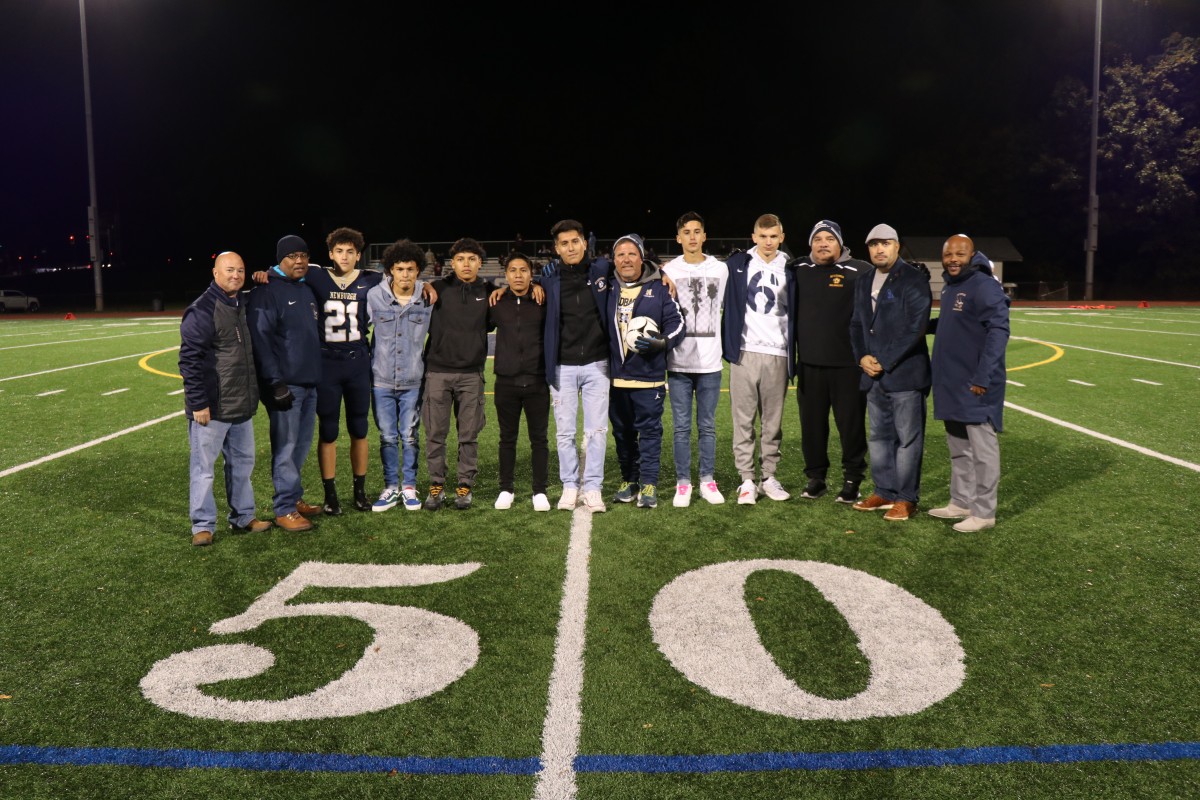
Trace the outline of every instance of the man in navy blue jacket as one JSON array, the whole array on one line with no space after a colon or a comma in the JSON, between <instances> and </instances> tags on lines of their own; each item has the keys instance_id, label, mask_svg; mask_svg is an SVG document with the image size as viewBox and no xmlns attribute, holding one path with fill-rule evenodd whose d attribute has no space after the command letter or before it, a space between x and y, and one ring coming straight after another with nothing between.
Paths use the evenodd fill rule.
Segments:
<instances>
[{"instance_id":1,"label":"man in navy blue jacket","mask_svg":"<svg viewBox=\"0 0 1200 800\"><path fill-rule=\"evenodd\" d=\"M614 500L620 502L632 502L636 493L638 508L657 507L657 480L659 474L667 362L666 353L683 339L685 328L678 307L661 281L661 274L654 264L644 262L645 250L641 236L630 234L617 239L613 248L615 280L608 294L607 319L609 327L611 386L609 412L623 482ZM657 325L657 332L641 335L631 334L631 322L645 317Z\"/></svg>"},{"instance_id":2,"label":"man in navy blue jacket","mask_svg":"<svg viewBox=\"0 0 1200 800\"><path fill-rule=\"evenodd\" d=\"M944 421L951 461L950 501L947 506L930 510L931 517L962 520L953 527L959 532L975 532L995 526L1000 459L997 433L1001 431L1006 378L1005 351L1009 335L1009 299L992 273L991 262L975 249L971 238L955 234L944 243L942 258L946 281L941 294L939 316L932 327L936 333L932 358L934 417Z\"/></svg>"},{"instance_id":3,"label":"man in navy blue jacket","mask_svg":"<svg viewBox=\"0 0 1200 800\"><path fill-rule=\"evenodd\" d=\"M925 337L931 308L931 293L927 279L914 267L899 258L900 238L893 227L882 223L873 228L866 239L873 270L854 281L854 303L849 332L854 355L861 369L860 388L865 391L870 426L869 449L874 492L852 506L859 511L883 510L885 521L909 520L918 505L926 414L926 398L930 385L930 360Z\"/></svg>"},{"instance_id":4,"label":"man in navy blue jacket","mask_svg":"<svg viewBox=\"0 0 1200 800\"><path fill-rule=\"evenodd\" d=\"M249 319L259 380L270 423L275 520L277 525L289 531L306 531L314 526L307 518L321 514L322 507L304 502L301 471L312 444L315 424L316 388L321 378L321 342L316 299L304 282L309 266L308 246L301 237L288 235L277 242L277 265L270 270L268 282L255 288L250 294Z\"/></svg>"},{"instance_id":5,"label":"man in navy blue jacket","mask_svg":"<svg viewBox=\"0 0 1200 800\"><path fill-rule=\"evenodd\" d=\"M184 313L181 323L180 373L183 378L190 450L190 507L193 546L211 545L218 515L213 493L214 469L217 456L223 455L226 494L230 508L229 521L233 531L260 532L271 528L271 522L256 519L251 475L255 461L253 419L259 400L250 334L240 292L245 280L245 264L238 254L224 251L215 258L212 284Z\"/></svg>"}]
</instances>

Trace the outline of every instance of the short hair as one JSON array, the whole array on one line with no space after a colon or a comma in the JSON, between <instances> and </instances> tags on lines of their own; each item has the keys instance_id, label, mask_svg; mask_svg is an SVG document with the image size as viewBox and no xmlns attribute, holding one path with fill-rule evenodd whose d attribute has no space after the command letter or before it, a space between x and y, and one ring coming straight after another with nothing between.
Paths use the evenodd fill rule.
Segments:
<instances>
[{"instance_id":1,"label":"short hair","mask_svg":"<svg viewBox=\"0 0 1200 800\"><path fill-rule=\"evenodd\" d=\"M757 229L767 229L777 227L782 231L783 227L782 223L778 216L774 214L766 213L757 218L754 227Z\"/></svg>"},{"instance_id":2,"label":"short hair","mask_svg":"<svg viewBox=\"0 0 1200 800\"><path fill-rule=\"evenodd\" d=\"M568 233L574 231L579 233L582 238L586 238L584 227L581 222L573 219L564 219L555 224L551 229L550 233L552 240L557 241L558 236L563 233Z\"/></svg>"},{"instance_id":3,"label":"short hair","mask_svg":"<svg viewBox=\"0 0 1200 800\"><path fill-rule=\"evenodd\" d=\"M449 251L451 259L458 254L464 252L476 254L483 261L486 257L486 253L483 247L477 240L467 237L463 237L454 242Z\"/></svg>"},{"instance_id":4,"label":"short hair","mask_svg":"<svg viewBox=\"0 0 1200 800\"><path fill-rule=\"evenodd\" d=\"M363 235L360 231L347 227L340 227L329 233L326 239L327 250L332 251L338 244L351 244L360 252L364 250L365 246L365 240Z\"/></svg>"},{"instance_id":5,"label":"short hair","mask_svg":"<svg viewBox=\"0 0 1200 800\"><path fill-rule=\"evenodd\" d=\"M390 271L394 264L406 262L415 262L419 272L424 264L424 254L420 247L409 239L402 239L394 242L385 249L381 257L381 263L385 272Z\"/></svg>"},{"instance_id":6,"label":"short hair","mask_svg":"<svg viewBox=\"0 0 1200 800\"><path fill-rule=\"evenodd\" d=\"M694 221L699 222L703 230L705 223L701 215L693 211L689 211L678 218L675 225L677 233L688 223Z\"/></svg>"},{"instance_id":7,"label":"short hair","mask_svg":"<svg viewBox=\"0 0 1200 800\"><path fill-rule=\"evenodd\" d=\"M532 272L533 268L533 262L531 258L522 252L514 250L505 257L503 261L503 265L505 269L515 260L524 260Z\"/></svg>"}]
</instances>

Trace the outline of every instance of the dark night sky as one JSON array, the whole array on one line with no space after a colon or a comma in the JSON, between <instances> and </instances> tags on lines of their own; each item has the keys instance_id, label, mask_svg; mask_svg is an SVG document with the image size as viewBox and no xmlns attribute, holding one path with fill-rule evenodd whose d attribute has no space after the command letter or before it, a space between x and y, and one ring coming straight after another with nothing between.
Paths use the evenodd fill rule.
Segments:
<instances>
[{"instance_id":1,"label":"dark night sky","mask_svg":"<svg viewBox=\"0 0 1200 800\"><path fill-rule=\"evenodd\" d=\"M100 213L116 225L118 246L130 270L236 248L252 263L269 263L278 236L300 231L314 243L337 224L361 228L371 240L543 237L556 219L576 216L605 239L632 229L653 237L672 236L675 216L692 208L707 216L710 235L746 235L764 210L780 214L795 242L820 216L839 220L853 243L881 219L912 235L935 235L963 228L954 200L969 191L985 198L995 187L948 187L965 164L1000 163L995 142L977 134L1042 111L1057 78L1071 73L1090 84L1094 4L1089 0L965 2L845 2L826 5L693 3L647 14L647 4L578 5L538 16L510 3L473 11L459 4L282 3L253 1L87 0ZM86 232L87 180L78 7L73 0L0 0L0 190L0 244L8 254L59 249L69 233ZM1190 0L1106 0L1105 35L1126 50L1152 46L1173 29L1196 33L1198 13ZM982 234L1023 236L981 202L972 211ZM1083 217L1064 223L1071 238L1083 236Z\"/></svg>"}]
</instances>

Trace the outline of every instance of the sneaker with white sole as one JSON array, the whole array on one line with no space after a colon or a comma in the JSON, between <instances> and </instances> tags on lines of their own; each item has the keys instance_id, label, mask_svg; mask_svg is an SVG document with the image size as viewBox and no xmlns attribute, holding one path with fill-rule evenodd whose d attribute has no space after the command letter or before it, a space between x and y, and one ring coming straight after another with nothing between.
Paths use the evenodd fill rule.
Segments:
<instances>
[{"instance_id":1,"label":"sneaker with white sole","mask_svg":"<svg viewBox=\"0 0 1200 800\"><path fill-rule=\"evenodd\" d=\"M584 493L584 503L589 512L596 513L602 513L606 511L606 506L603 500L602 494L600 490L589 490Z\"/></svg>"},{"instance_id":2,"label":"sneaker with white sole","mask_svg":"<svg viewBox=\"0 0 1200 800\"><path fill-rule=\"evenodd\" d=\"M738 504L755 504L756 502L758 491L757 487L752 479L746 479L738 488Z\"/></svg>"},{"instance_id":3,"label":"sneaker with white sole","mask_svg":"<svg viewBox=\"0 0 1200 800\"><path fill-rule=\"evenodd\" d=\"M456 489L455 504L456 509L461 510L465 510L470 508L473 502L473 496L472 487L468 486L464 484L460 484Z\"/></svg>"},{"instance_id":4,"label":"sneaker with white sole","mask_svg":"<svg viewBox=\"0 0 1200 800\"><path fill-rule=\"evenodd\" d=\"M790 499L790 493L786 491L779 481L773 475L764 479L761 484L761 491L770 499L776 501L785 501Z\"/></svg>"},{"instance_id":5,"label":"sneaker with white sole","mask_svg":"<svg viewBox=\"0 0 1200 800\"><path fill-rule=\"evenodd\" d=\"M995 518L981 518L970 516L953 526L953 530L960 532L976 532L995 527Z\"/></svg>"},{"instance_id":6,"label":"sneaker with white sole","mask_svg":"<svg viewBox=\"0 0 1200 800\"><path fill-rule=\"evenodd\" d=\"M710 504L723 504L725 500L724 496L719 490L718 486L714 479L700 484L700 496Z\"/></svg>"},{"instance_id":7,"label":"sneaker with white sole","mask_svg":"<svg viewBox=\"0 0 1200 800\"><path fill-rule=\"evenodd\" d=\"M546 493L539 493L532 496L532 502L535 512L547 512L551 510L551 505Z\"/></svg>"},{"instance_id":8,"label":"sneaker with white sole","mask_svg":"<svg viewBox=\"0 0 1200 800\"><path fill-rule=\"evenodd\" d=\"M816 499L827 493L827 486L823 480L815 478L810 478L800 496L806 499Z\"/></svg>"},{"instance_id":9,"label":"sneaker with white sole","mask_svg":"<svg viewBox=\"0 0 1200 800\"><path fill-rule=\"evenodd\" d=\"M509 491L501 491L498 496L494 504L495 509L500 510L505 510L510 509L515 498L514 493Z\"/></svg>"},{"instance_id":10,"label":"sneaker with white sole","mask_svg":"<svg viewBox=\"0 0 1200 800\"><path fill-rule=\"evenodd\" d=\"M652 484L644 484L641 489L638 495L637 504L637 508L648 508L652 509L657 507L656 485Z\"/></svg>"},{"instance_id":11,"label":"sneaker with white sole","mask_svg":"<svg viewBox=\"0 0 1200 800\"><path fill-rule=\"evenodd\" d=\"M835 502L846 504L854 504L861 498L861 494L859 490L859 483L846 479L840 492L835 497Z\"/></svg>"},{"instance_id":12,"label":"sneaker with white sole","mask_svg":"<svg viewBox=\"0 0 1200 800\"><path fill-rule=\"evenodd\" d=\"M400 502L401 497L398 486L387 486L383 491L377 500L371 506L372 512L383 512L392 509Z\"/></svg>"},{"instance_id":13,"label":"sneaker with white sole","mask_svg":"<svg viewBox=\"0 0 1200 800\"><path fill-rule=\"evenodd\" d=\"M415 486L404 486L401 492L405 511L417 511L421 509L421 501L417 492Z\"/></svg>"},{"instance_id":14,"label":"sneaker with white sole","mask_svg":"<svg viewBox=\"0 0 1200 800\"><path fill-rule=\"evenodd\" d=\"M557 505L559 510L566 510L573 511L576 507L578 503L578 490L574 487L564 487L561 497Z\"/></svg>"},{"instance_id":15,"label":"sneaker with white sole","mask_svg":"<svg viewBox=\"0 0 1200 800\"><path fill-rule=\"evenodd\" d=\"M626 503L631 503L636 499L638 487L634 482L628 481L623 481L613 499L615 502Z\"/></svg>"},{"instance_id":16,"label":"sneaker with white sole","mask_svg":"<svg viewBox=\"0 0 1200 800\"><path fill-rule=\"evenodd\" d=\"M929 509L927 513L935 518L944 519L962 520L971 516L970 510L956 505L951 502L946 506L937 508Z\"/></svg>"},{"instance_id":17,"label":"sneaker with white sole","mask_svg":"<svg viewBox=\"0 0 1200 800\"><path fill-rule=\"evenodd\" d=\"M436 511L442 508L446 501L445 496L444 485L438 484L434 484L429 487L429 491L423 507L427 510Z\"/></svg>"},{"instance_id":18,"label":"sneaker with white sole","mask_svg":"<svg viewBox=\"0 0 1200 800\"><path fill-rule=\"evenodd\" d=\"M690 506L693 489L691 483L681 483L677 485L675 496L673 499L673 507L686 507Z\"/></svg>"}]
</instances>

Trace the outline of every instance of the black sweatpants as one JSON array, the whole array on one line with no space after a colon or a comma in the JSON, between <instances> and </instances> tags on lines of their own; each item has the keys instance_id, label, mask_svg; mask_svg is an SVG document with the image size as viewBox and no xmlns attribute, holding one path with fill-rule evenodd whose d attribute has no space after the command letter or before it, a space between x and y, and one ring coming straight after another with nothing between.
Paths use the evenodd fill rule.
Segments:
<instances>
[{"instance_id":1,"label":"black sweatpants","mask_svg":"<svg viewBox=\"0 0 1200 800\"><path fill-rule=\"evenodd\" d=\"M830 367L800 363L797 379L797 395L800 415L802 447L806 477L825 481L830 464L828 453L829 419L831 408L841 442L843 480L859 483L865 478L867 446L865 422L866 412L866 394L858 388L862 370L858 366Z\"/></svg>"}]
</instances>

